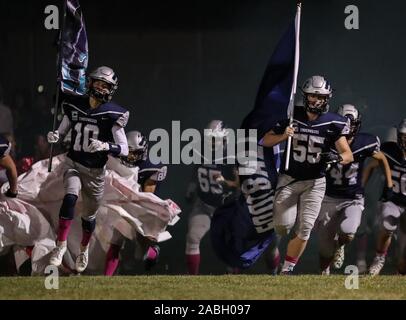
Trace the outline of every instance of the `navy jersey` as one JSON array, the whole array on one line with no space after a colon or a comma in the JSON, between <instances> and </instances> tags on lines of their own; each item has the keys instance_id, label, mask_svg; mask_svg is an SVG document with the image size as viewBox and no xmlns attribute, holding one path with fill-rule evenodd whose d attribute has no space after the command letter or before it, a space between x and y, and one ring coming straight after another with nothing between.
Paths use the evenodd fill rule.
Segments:
<instances>
[{"instance_id":1,"label":"navy jersey","mask_svg":"<svg viewBox=\"0 0 406 320\"><path fill-rule=\"evenodd\" d=\"M406 206L406 160L401 149L399 147L396 142L386 142L382 144L382 151L386 156L390 166L392 175L394 196L390 200L397 205Z\"/></svg>"},{"instance_id":2,"label":"navy jersey","mask_svg":"<svg viewBox=\"0 0 406 320\"><path fill-rule=\"evenodd\" d=\"M234 181L236 178L236 173L237 167L235 158L231 158L228 165L228 158L224 157L217 159L213 156L213 160L209 164L204 163L204 159L202 155L202 163L195 166L195 177L198 183L197 193L200 199L205 203L211 206L218 207L224 204L225 200L230 201L235 193L235 190L230 189L226 191L221 184L216 181L216 176L222 175L225 180ZM222 163L215 163L220 162Z\"/></svg>"},{"instance_id":3,"label":"navy jersey","mask_svg":"<svg viewBox=\"0 0 406 320\"><path fill-rule=\"evenodd\" d=\"M108 152L97 152L89 153L90 138L97 139L104 142L114 142L112 131L113 126L117 125L123 127L127 124L129 113L126 109L112 102L105 103L92 110L89 105L89 98L86 96L65 96L62 105L65 114L70 119L72 133L71 142L67 156L74 161L90 168L102 168L106 164L108 157Z\"/></svg>"},{"instance_id":4,"label":"navy jersey","mask_svg":"<svg viewBox=\"0 0 406 320\"><path fill-rule=\"evenodd\" d=\"M292 141L289 170L285 171L283 166L281 172L289 175L297 180L307 180L320 178L325 176L326 170L325 164L320 161L320 153L329 152L330 149L341 136L349 135L349 120L335 113L325 113L321 115L314 121L309 121L304 107L295 107L293 123L296 128ZM273 130L277 134L283 134L289 123L288 118L277 123ZM285 163L286 155L285 150L282 163Z\"/></svg>"},{"instance_id":5,"label":"navy jersey","mask_svg":"<svg viewBox=\"0 0 406 320\"><path fill-rule=\"evenodd\" d=\"M338 164L333 165L327 173L326 178L327 183L326 194L329 196L343 198L354 199L364 194L364 190L362 186L362 174L366 158L370 157L380 151L380 143L379 138L373 135L365 133L360 133L355 136L353 141L350 146L353 153L354 160L352 163L344 165ZM337 152L334 148L331 152Z\"/></svg>"},{"instance_id":6,"label":"navy jersey","mask_svg":"<svg viewBox=\"0 0 406 320\"><path fill-rule=\"evenodd\" d=\"M143 188L145 182L149 179L150 179L156 182L156 187L155 192L157 192L160 184L166 177L167 173L167 166L166 166L162 164L152 164L148 158L144 160L137 161L136 165L139 169L138 174L138 182L141 186Z\"/></svg>"},{"instance_id":7,"label":"navy jersey","mask_svg":"<svg viewBox=\"0 0 406 320\"><path fill-rule=\"evenodd\" d=\"M4 137L1 134L0 137L0 158L2 158L9 154L10 153L11 145L9 141Z\"/></svg>"}]
</instances>

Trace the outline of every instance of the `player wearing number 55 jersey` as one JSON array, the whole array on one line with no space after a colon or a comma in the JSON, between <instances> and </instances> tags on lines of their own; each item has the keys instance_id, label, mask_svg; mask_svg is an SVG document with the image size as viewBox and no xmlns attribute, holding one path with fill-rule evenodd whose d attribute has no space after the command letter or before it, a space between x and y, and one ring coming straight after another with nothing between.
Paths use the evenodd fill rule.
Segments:
<instances>
[{"instance_id":1,"label":"player wearing number 55 jersey","mask_svg":"<svg viewBox=\"0 0 406 320\"><path fill-rule=\"evenodd\" d=\"M337 113L349 119L351 124L350 129L350 133L347 137L350 146L354 157L354 162L344 165L338 163L331 166L327 172L326 179L327 184L326 195L323 200L318 220L320 267L323 274L330 274L330 265L333 261L333 265L337 270L343 265L344 259L344 245L352 241L357 230L361 222L362 213L364 209L364 192L362 176L365 161L369 156L376 160L385 170L388 186L392 186L390 168L385 156L380 150L380 142L378 137L365 133L359 133L361 122L361 117L358 110L352 105L347 104L340 107ZM330 151L337 152L334 148Z\"/></svg>"},{"instance_id":2,"label":"player wearing number 55 jersey","mask_svg":"<svg viewBox=\"0 0 406 320\"><path fill-rule=\"evenodd\" d=\"M327 164L339 162L346 165L354 160L345 136L350 132L347 119L337 114L328 112L328 102L332 95L332 89L328 81L323 76L313 76L306 81L302 88L304 107L295 107L293 123L294 128L290 127L288 119L279 121L275 127L262 138L262 144L267 147L271 147L292 137L292 147L290 157L290 165L287 171L282 165L281 174L278 181L274 204L274 220L275 230L281 235L287 235L296 223L296 228L288 245L287 252L281 274L290 274L304 251L312 229L319 213L326 186L325 177ZM332 146L336 147L338 153L328 152ZM284 160L287 156L285 150Z\"/></svg>"},{"instance_id":3,"label":"player wearing number 55 jersey","mask_svg":"<svg viewBox=\"0 0 406 320\"><path fill-rule=\"evenodd\" d=\"M65 164L64 182L65 194L60 211L57 245L50 257L50 265L59 266L62 262L64 253L66 252L68 235L74 215L75 205L80 193L83 199L82 218L82 234L81 249L76 261L76 270L81 273L86 269L88 262L88 252L89 242L96 225L96 214L103 196L105 168L109 153L115 156L128 156L128 146L124 128L128 120L129 112L125 109L110 100L118 87L118 78L111 68L103 66L90 73L88 81L88 96L63 96L62 105L65 114L57 131L48 133L48 143L56 143L72 129L71 141Z\"/></svg>"},{"instance_id":4,"label":"player wearing number 55 jersey","mask_svg":"<svg viewBox=\"0 0 406 320\"><path fill-rule=\"evenodd\" d=\"M404 220L406 209L406 119L403 119L397 128L397 143L393 142L384 142L381 149L385 155L389 163L391 171L393 184L393 188L384 188L382 199L380 232L378 236L375 257L369 269L369 274L373 276L378 275L382 269L384 265L388 248L390 246L392 234L396 231L400 220ZM368 179L373 170L378 166L376 162L372 162L365 168L365 179ZM402 269L398 271L402 273L406 273L404 265Z\"/></svg>"},{"instance_id":5,"label":"player wearing number 55 jersey","mask_svg":"<svg viewBox=\"0 0 406 320\"><path fill-rule=\"evenodd\" d=\"M226 202L235 200L235 192L239 185L237 175L237 168L235 164L227 164L227 158L215 159L215 152L223 154L225 153L228 133L222 120L213 120L209 124L205 133L205 137L206 148L211 148L212 154L212 161L205 161L202 155L202 163L196 166L194 173L194 180L189 186L186 197L190 201L193 194L198 193L188 220L188 230L186 238L186 247L185 252L188 271L189 274L198 274L200 265L200 243L205 234L209 231L212 217L216 209ZM197 180L197 184L193 182Z\"/></svg>"}]
</instances>

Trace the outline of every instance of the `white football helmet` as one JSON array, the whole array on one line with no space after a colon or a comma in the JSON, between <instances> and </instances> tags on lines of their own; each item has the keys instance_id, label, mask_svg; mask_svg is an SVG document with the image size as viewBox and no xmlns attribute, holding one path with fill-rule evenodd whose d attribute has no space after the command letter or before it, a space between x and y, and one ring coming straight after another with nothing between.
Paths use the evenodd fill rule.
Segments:
<instances>
[{"instance_id":1,"label":"white football helmet","mask_svg":"<svg viewBox=\"0 0 406 320\"><path fill-rule=\"evenodd\" d=\"M122 157L121 158L122 163L128 167L135 167L137 162L141 160L146 160L148 153L148 139L140 132L135 130L129 132L126 134L128 145L129 151L128 156Z\"/></svg>"},{"instance_id":2,"label":"white football helmet","mask_svg":"<svg viewBox=\"0 0 406 320\"><path fill-rule=\"evenodd\" d=\"M317 114L321 114L328 111L328 104L329 100L332 96L332 89L329 81L322 76L316 75L306 80L302 87L303 99L304 106L306 111Z\"/></svg>"},{"instance_id":3,"label":"white football helmet","mask_svg":"<svg viewBox=\"0 0 406 320\"><path fill-rule=\"evenodd\" d=\"M359 132L361 125L361 116L359 112L355 106L350 104L343 104L345 105L340 106L337 112L337 113L346 118L350 119L350 132L349 137L353 137Z\"/></svg>"},{"instance_id":4,"label":"white football helmet","mask_svg":"<svg viewBox=\"0 0 406 320\"><path fill-rule=\"evenodd\" d=\"M103 101L103 102L107 102L111 100L113 95L118 88L118 80L117 76L114 71L114 70L109 67L105 66L101 66L91 72L88 76L88 94L93 96ZM93 80L100 80L110 85L110 88L108 89L101 90L93 86Z\"/></svg>"}]
</instances>

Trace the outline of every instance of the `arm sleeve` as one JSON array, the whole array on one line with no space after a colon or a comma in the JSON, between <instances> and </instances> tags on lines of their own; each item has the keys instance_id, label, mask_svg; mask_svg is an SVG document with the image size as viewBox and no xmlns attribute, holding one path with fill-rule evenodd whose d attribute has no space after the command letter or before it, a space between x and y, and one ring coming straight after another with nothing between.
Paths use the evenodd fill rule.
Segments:
<instances>
[{"instance_id":1,"label":"arm sleeve","mask_svg":"<svg viewBox=\"0 0 406 320\"><path fill-rule=\"evenodd\" d=\"M117 125L123 128L127 125L129 117L129 111L126 112L119 117L116 121L115 125Z\"/></svg>"},{"instance_id":2,"label":"arm sleeve","mask_svg":"<svg viewBox=\"0 0 406 320\"><path fill-rule=\"evenodd\" d=\"M67 134L71 127L71 123L67 115L64 115L64 116L57 130L59 131L60 135L64 137Z\"/></svg>"},{"instance_id":3,"label":"arm sleeve","mask_svg":"<svg viewBox=\"0 0 406 320\"><path fill-rule=\"evenodd\" d=\"M125 133L124 128L119 125L114 125L112 129L112 132L114 140L114 144L110 142L110 153L114 156L127 156L128 154L128 146L127 139Z\"/></svg>"}]
</instances>

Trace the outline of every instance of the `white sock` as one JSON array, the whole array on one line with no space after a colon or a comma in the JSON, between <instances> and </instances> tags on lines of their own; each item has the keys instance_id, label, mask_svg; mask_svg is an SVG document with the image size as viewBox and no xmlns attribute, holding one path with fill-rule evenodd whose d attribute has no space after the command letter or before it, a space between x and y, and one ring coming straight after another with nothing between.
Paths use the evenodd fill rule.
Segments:
<instances>
[{"instance_id":1,"label":"white sock","mask_svg":"<svg viewBox=\"0 0 406 320\"><path fill-rule=\"evenodd\" d=\"M67 241L66 240L64 241L58 241L57 244L58 247L66 247L67 245Z\"/></svg>"},{"instance_id":2,"label":"white sock","mask_svg":"<svg viewBox=\"0 0 406 320\"><path fill-rule=\"evenodd\" d=\"M296 263L290 262L285 260L282 268L282 272L284 272L289 271L289 272L293 271L294 267L295 267Z\"/></svg>"}]
</instances>

